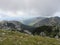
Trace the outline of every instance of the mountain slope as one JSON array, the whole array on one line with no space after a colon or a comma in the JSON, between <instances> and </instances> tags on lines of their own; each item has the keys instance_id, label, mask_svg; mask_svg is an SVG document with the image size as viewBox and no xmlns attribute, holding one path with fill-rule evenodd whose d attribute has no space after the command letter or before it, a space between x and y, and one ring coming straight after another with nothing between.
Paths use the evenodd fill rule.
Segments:
<instances>
[{"instance_id":1,"label":"mountain slope","mask_svg":"<svg viewBox=\"0 0 60 45\"><path fill-rule=\"evenodd\" d=\"M56 25L60 25L60 17L49 17L51 18L46 18L40 21L33 25L36 27L42 26L45 25L50 25L48 26Z\"/></svg>"},{"instance_id":2,"label":"mountain slope","mask_svg":"<svg viewBox=\"0 0 60 45\"><path fill-rule=\"evenodd\" d=\"M33 33L32 32L35 28L31 26L25 25L21 23L18 21L1 21L0 24L0 29L9 30L15 31L16 30L20 32L24 32L29 34Z\"/></svg>"}]
</instances>

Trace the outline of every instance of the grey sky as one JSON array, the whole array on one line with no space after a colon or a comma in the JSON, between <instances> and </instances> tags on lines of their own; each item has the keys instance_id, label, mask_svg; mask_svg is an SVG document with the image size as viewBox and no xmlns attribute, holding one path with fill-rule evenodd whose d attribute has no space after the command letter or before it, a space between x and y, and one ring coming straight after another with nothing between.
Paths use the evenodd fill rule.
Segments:
<instances>
[{"instance_id":1,"label":"grey sky","mask_svg":"<svg viewBox=\"0 0 60 45\"><path fill-rule=\"evenodd\" d=\"M0 0L0 13L2 11L3 14L4 12L5 16L15 16L14 15L19 17L20 16L25 16L32 15L36 16L34 15L47 16L51 16L55 13L59 11L60 11L60 0ZM9 12L9 14L5 14L8 12ZM20 14L17 13L20 12ZM11 12L11 15L10 14ZM1 16L1 15L0 14L0 16Z\"/></svg>"}]
</instances>

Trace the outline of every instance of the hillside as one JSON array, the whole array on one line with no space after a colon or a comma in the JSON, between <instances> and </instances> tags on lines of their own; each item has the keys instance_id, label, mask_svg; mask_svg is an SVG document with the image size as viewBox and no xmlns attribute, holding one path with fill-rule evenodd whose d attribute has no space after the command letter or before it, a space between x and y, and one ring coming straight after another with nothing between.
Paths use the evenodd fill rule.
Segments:
<instances>
[{"instance_id":1,"label":"hillside","mask_svg":"<svg viewBox=\"0 0 60 45\"><path fill-rule=\"evenodd\" d=\"M15 31L16 30L20 32L24 32L26 33L31 32L30 33L33 31L34 27L22 24L21 22L17 21L1 21L0 24L0 29L7 30L11 30ZM27 31L28 32L26 32L26 31Z\"/></svg>"},{"instance_id":2,"label":"hillside","mask_svg":"<svg viewBox=\"0 0 60 45\"><path fill-rule=\"evenodd\" d=\"M60 26L60 17L49 17L51 18L46 18L42 20L37 22L37 23L34 24L35 27L37 27L45 25L53 26L54 25Z\"/></svg>"},{"instance_id":3,"label":"hillside","mask_svg":"<svg viewBox=\"0 0 60 45\"><path fill-rule=\"evenodd\" d=\"M60 39L49 38L47 37L35 36L25 34L15 31L4 30L0 30L0 45L60 45Z\"/></svg>"}]
</instances>

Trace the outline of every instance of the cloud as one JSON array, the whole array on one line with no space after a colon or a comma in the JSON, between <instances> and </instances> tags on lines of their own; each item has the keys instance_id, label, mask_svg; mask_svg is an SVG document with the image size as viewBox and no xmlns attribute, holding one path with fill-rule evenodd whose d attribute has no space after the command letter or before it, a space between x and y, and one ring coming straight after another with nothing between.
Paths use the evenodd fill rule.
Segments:
<instances>
[{"instance_id":1,"label":"cloud","mask_svg":"<svg viewBox=\"0 0 60 45\"><path fill-rule=\"evenodd\" d=\"M38 17L36 16L30 15L29 17L28 13L22 11L18 11L12 12L14 11L8 11L0 10L0 21L3 20L24 20L34 17Z\"/></svg>"},{"instance_id":2,"label":"cloud","mask_svg":"<svg viewBox=\"0 0 60 45\"><path fill-rule=\"evenodd\" d=\"M47 16L51 16L55 13L59 11L60 11L60 0L0 0L0 10L1 8L0 12L2 13L2 11L4 15L5 13L5 16L14 17L18 17L24 15L22 16L33 15L36 16L34 15Z\"/></svg>"}]
</instances>

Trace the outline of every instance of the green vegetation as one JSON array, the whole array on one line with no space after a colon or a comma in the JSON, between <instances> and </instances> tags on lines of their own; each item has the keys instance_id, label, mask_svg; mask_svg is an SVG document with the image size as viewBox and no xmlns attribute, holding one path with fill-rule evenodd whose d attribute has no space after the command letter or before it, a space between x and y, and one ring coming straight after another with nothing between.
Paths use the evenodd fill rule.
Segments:
<instances>
[{"instance_id":1,"label":"green vegetation","mask_svg":"<svg viewBox=\"0 0 60 45\"><path fill-rule=\"evenodd\" d=\"M0 30L0 45L60 45L60 39L57 39L45 37L37 36L38 35L34 36L30 35L21 33L16 31L4 30Z\"/></svg>"},{"instance_id":2,"label":"green vegetation","mask_svg":"<svg viewBox=\"0 0 60 45\"><path fill-rule=\"evenodd\" d=\"M56 26L41 26L37 28L32 32L32 34L37 35L46 36L54 38L55 38L57 35L59 39L60 37L60 29Z\"/></svg>"}]
</instances>

